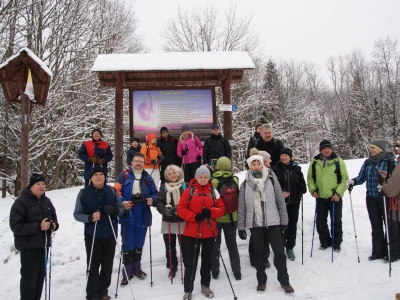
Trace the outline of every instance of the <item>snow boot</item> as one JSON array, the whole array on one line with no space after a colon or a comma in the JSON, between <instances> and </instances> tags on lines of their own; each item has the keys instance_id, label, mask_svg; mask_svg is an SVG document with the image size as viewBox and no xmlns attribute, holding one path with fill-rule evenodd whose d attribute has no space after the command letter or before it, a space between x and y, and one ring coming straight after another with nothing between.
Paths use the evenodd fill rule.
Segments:
<instances>
[{"instance_id":1,"label":"snow boot","mask_svg":"<svg viewBox=\"0 0 400 300\"><path fill-rule=\"evenodd\" d=\"M183 300L191 300L192 298L192 294L190 293L184 293Z\"/></svg>"},{"instance_id":2,"label":"snow boot","mask_svg":"<svg viewBox=\"0 0 400 300\"><path fill-rule=\"evenodd\" d=\"M339 253L341 252L341 247L339 246L334 246L334 252Z\"/></svg>"},{"instance_id":3,"label":"snow boot","mask_svg":"<svg viewBox=\"0 0 400 300\"><path fill-rule=\"evenodd\" d=\"M129 280L131 280L132 279L134 275L133 274L133 264L128 264L130 265L125 265L125 270L123 268L122 271L122 277L123 277L121 281L121 286L126 286L129 282L126 276L126 275L127 272ZM125 272L125 271L126 269L126 273Z\"/></svg>"},{"instance_id":4,"label":"snow boot","mask_svg":"<svg viewBox=\"0 0 400 300\"><path fill-rule=\"evenodd\" d=\"M286 251L287 258L291 261L294 261L295 260L295 256L293 250L294 249L291 249L287 248Z\"/></svg>"},{"instance_id":5,"label":"snow boot","mask_svg":"<svg viewBox=\"0 0 400 300\"><path fill-rule=\"evenodd\" d=\"M397 293L396 296L396 300L400 300L400 293Z\"/></svg>"},{"instance_id":6,"label":"snow boot","mask_svg":"<svg viewBox=\"0 0 400 300\"><path fill-rule=\"evenodd\" d=\"M101 300L109 300L112 298L110 296L106 295L100 295L98 299Z\"/></svg>"},{"instance_id":7,"label":"snow boot","mask_svg":"<svg viewBox=\"0 0 400 300\"><path fill-rule=\"evenodd\" d=\"M379 260L377 259L381 259L384 257L378 257L374 255L372 255L368 257L368 260L370 261Z\"/></svg>"},{"instance_id":8,"label":"snow boot","mask_svg":"<svg viewBox=\"0 0 400 300\"><path fill-rule=\"evenodd\" d=\"M206 285L201 285L201 293L202 293L209 298L213 298L214 297L214 293L209 289L211 288L204 286Z\"/></svg>"},{"instance_id":9,"label":"snow boot","mask_svg":"<svg viewBox=\"0 0 400 300\"><path fill-rule=\"evenodd\" d=\"M240 281L242 276L240 272L236 273L234 273L234 275L235 279L239 281L239 279Z\"/></svg>"},{"instance_id":10,"label":"snow boot","mask_svg":"<svg viewBox=\"0 0 400 300\"><path fill-rule=\"evenodd\" d=\"M133 269L133 275L137 277L139 278L137 279L144 280L146 277L147 279L147 274L141 270L141 262L139 261L137 261L132 263Z\"/></svg>"},{"instance_id":11,"label":"snow boot","mask_svg":"<svg viewBox=\"0 0 400 300\"><path fill-rule=\"evenodd\" d=\"M260 293L264 293L266 288L266 283L262 284L257 286L257 292Z\"/></svg>"},{"instance_id":12,"label":"snow boot","mask_svg":"<svg viewBox=\"0 0 400 300\"><path fill-rule=\"evenodd\" d=\"M331 246L327 245L320 245L319 250L325 250L329 247Z\"/></svg>"},{"instance_id":13,"label":"snow boot","mask_svg":"<svg viewBox=\"0 0 400 300\"><path fill-rule=\"evenodd\" d=\"M290 284L289 283L287 284L281 284L281 288L284 289L284 290L286 294L290 294L294 293L294 290Z\"/></svg>"}]
</instances>

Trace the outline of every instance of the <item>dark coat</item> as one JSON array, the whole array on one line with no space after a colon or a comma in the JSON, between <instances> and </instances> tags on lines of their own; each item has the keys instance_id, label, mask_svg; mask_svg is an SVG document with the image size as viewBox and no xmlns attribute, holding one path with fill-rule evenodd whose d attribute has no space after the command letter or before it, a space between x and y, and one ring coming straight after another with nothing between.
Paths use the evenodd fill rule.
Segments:
<instances>
[{"instance_id":1,"label":"dark coat","mask_svg":"<svg viewBox=\"0 0 400 300\"><path fill-rule=\"evenodd\" d=\"M37 248L44 248L46 239L45 235L46 231L41 230L41 223L46 217L52 222L56 224L56 231L59 227L57 219L56 211L49 198L48 198L43 194L39 199L32 193L30 189L25 188L20 195L15 201L11 208L9 224L10 222L10 227L14 234L14 238L15 248L20 251Z\"/></svg>"},{"instance_id":2,"label":"dark coat","mask_svg":"<svg viewBox=\"0 0 400 300\"><path fill-rule=\"evenodd\" d=\"M94 164L88 159L96 156L100 159L104 159L105 163L101 165L105 170L107 178L107 164L112 160L113 156L111 149L108 143L101 139L96 141L92 139L83 143L79 151L79 158L85 162L84 167L84 179L89 181L90 177L90 173L91 169L95 166L99 166L98 164Z\"/></svg>"},{"instance_id":3,"label":"dark coat","mask_svg":"<svg viewBox=\"0 0 400 300\"><path fill-rule=\"evenodd\" d=\"M280 161L272 168L274 172L277 177L280 184L283 192L289 192L290 194L285 200L287 204L296 203L300 202L302 194L306 193L307 189L305 180L302 172L300 167L296 163L292 161L287 165L286 165Z\"/></svg>"},{"instance_id":4,"label":"dark coat","mask_svg":"<svg viewBox=\"0 0 400 300\"><path fill-rule=\"evenodd\" d=\"M223 156L227 157L231 160L232 154L231 148L229 142L229 141L220 134L217 135L211 134L210 138L206 139L204 143L203 158L203 163L206 164L211 164L211 160L213 159L217 159Z\"/></svg>"},{"instance_id":5,"label":"dark coat","mask_svg":"<svg viewBox=\"0 0 400 300\"><path fill-rule=\"evenodd\" d=\"M166 222L177 223L177 222L181 222L185 221L181 218L176 214L175 214L171 217L165 216L165 212L166 208L165 207L167 203L166 200L166 191L165 184L162 184L158 193L157 198L156 206L159 213L163 215L162 220ZM183 190L183 182L182 185L180 189L180 194L182 195L184 191L187 187L188 189L189 185L190 184L186 183L184 185L185 185L185 189L184 189ZM171 203L170 203L172 207L176 207L173 199L171 199Z\"/></svg>"},{"instance_id":6,"label":"dark coat","mask_svg":"<svg viewBox=\"0 0 400 300\"><path fill-rule=\"evenodd\" d=\"M167 139L161 138L157 140L157 144L159 147L164 157L164 160L162 161L162 165L165 166L172 164L180 166L181 164L181 159L178 157L177 152L178 140L170 135L168 135Z\"/></svg>"},{"instance_id":7,"label":"dark coat","mask_svg":"<svg viewBox=\"0 0 400 300\"><path fill-rule=\"evenodd\" d=\"M250 149L254 148L261 139L261 137L260 133L256 132L255 132L253 136L253 137L250 138L248 145L246 154L247 154L246 158L250 157Z\"/></svg>"},{"instance_id":8,"label":"dark coat","mask_svg":"<svg viewBox=\"0 0 400 300\"><path fill-rule=\"evenodd\" d=\"M131 146L129 150L127 152L127 165L130 166L131 166L131 162L133 157L135 153L140 152L141 148L141 147L140 143L139 146L135 148Z\"/></svg>"},{"instance_id":9,"label":"dark coat","mask_svg":"<svg viewBox=\"0 0 400 300\"><path fill-rule=\"evenodd\" d=\"M264 151L268 152L271 156L272 161L271 166L273 166L279 162L280 158L280 153L281 151L284 147L282 142L278 139L273 138L268 142L264 142L262 138L261 138L255 146L258 150Z\"/></svg>"}]
</instances>

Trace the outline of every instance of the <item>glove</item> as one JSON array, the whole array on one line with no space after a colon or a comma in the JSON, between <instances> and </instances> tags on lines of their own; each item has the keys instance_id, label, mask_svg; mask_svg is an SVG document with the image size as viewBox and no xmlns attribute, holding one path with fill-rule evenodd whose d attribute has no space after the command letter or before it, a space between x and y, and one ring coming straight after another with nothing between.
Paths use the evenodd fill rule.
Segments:
<instances>
[{"instance_id":1,"label":"glove","mask_svg":"<svg viewBox=\"0 0 400 300\"><path fill-rule=\"evenodd\" d=\"M247 239L247 234L245 230L240 230L239 229L238 234L240 238L240 239L245 240Z\"/></svg>"},{"instance_id":2,"label":"glove","mask_svg":"<svg viewBox=\"0 0 400 300\"><path fill-rule=\"evenodd\" d=\"M96 157L90 157L89 156L88 161L94 164L98 162L96 161L98 161Z\"/></svg>"},{"instance_id":3,"label":"glove","mask_svg":"<svg viewBox=\"0 0 400 300\"><path fill-rule=\"evenodd\" d=\"M382 185L380 184L378 184L377 188L379 193L381 193L382 189Z\"/></svg>"},{"instance_id":4,"label":"glove","mask_svg":"<svg viewBox=\"0 0 400 300\"><path fill-rule=\"evenodd\" d=\"M119 208L108 205L105 205L103 208L106 215L114 217L117 217L119 214Z\"/></svg>"},{"instance_id":5,"label":"glove","mask_svg":"<svg viewBox=\"0 0 400 300\"><path fill-rule=\"evenodd\" d=\"M103 159L98 159L97 163L100 165L103 165L105 163L105 159L101 158Z\"/></svg>"},{"instance_id":6,"label":"glove","mask_svg":"<svg viewBox=\"0 0 400 300\"><path fill-rule=\"evenodd\" d=\"M204 220L204 217L202 213L200 213L195 216L195 220L198 222L200 222Z\"/></svg>"},{"instance_id":7,"label":"glove","mask_svg":"<svg viewBox=\"0 0 400 300\"><path fill-rule=\"evenodd\" d=\"M162 160L164 159L164 156L160 154L157 156L157 159L161 161Z\"/></svg>"},{"instance_id":8,"label":"glove","mask_svg":"<svg viewBox=\"0 0 400 300\"><path fill-rule=\"evenodd\" d=\"M197 159L197 161L201 162L201 156L199 154L196 159Z\"/></svg>"},{"instance_id":9,"label":"glove","mask_svg":"<svg viewBox=\"0 0 400 300\"><path fill-rule=\"evenodd\" d=\"M205 208L203 208L202 211L202 213L205 219L209 219L211 216L211 211L209 209Z\"/></svg>"},{"instance_id":10,"label":"glove","mask_svg":"<svg viewBox=\"0 0 400 300\"><path fill-rule=\"evenodd\" d=\"M151 160L151 164L152 164L156 165L158 162L158 160Z\"/></svg>"},{"instance_id":11,"label":"glove","mask_svg":"<svg viewBox=\"0 0 400 300\"><path fill-rule=\"evenodd\" d=\"M181 152L182 156L185 156L187 154L187 150L182 150Z\"/></svg>"},{"instance_id":12,"label":"glove","mask_svg":"<svg viewBox=\"0 0 400 300\"><path fill-rule=\"evenodd\" d=\"M286 231L288 227L288 225L280 225L281 229L281 231Z\"/></svg>"},{"instance_id":13,"label":"glove","mask_svg":"<svg viewBox=\"0 0 400 300\"><path fill-rule=\"evenodd\" d=\"M176 214L177 208L176 206L171 209L172 210L174 214Z\"/></svg>"},{"instance_id":14,"label":"glove","mask_svg":"<svg viewBox=\"0 0 400 300\"><path fill-rule=\"evenodd\" d=\"M349 189L351 187L352 188L355 184L355 183L353 179L351 179L347 181L346 184L347 189Z\"/></svg>"},{"instance_id":15,"label":"glove","mask_svg":"<svg viewBox=\"0 0 400 300\"><path fill-rule=\"evenodd\" d=\"M172 209L170 208L166 208L165 211L165 216L170 217L172 217L174 213Z\"/></svg>"},{"instance_id":16,"label":"glove","mask_svg":"<svg viewBox=\"0 0 400 300\"><path fill-rule=\"evenodd\" d=\"M305 194L307 191L307 187L305 183L299 183L298 186L299 191L303 194Z\"/></svg>"}]
</instances>

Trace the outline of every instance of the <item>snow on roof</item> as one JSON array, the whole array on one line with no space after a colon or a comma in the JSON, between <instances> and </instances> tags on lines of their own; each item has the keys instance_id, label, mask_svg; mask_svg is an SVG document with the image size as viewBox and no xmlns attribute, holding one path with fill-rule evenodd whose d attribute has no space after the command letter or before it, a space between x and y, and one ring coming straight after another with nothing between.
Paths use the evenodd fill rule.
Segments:
<instances>
[{"instance_id":1,"label":"snow on roof","mask_svg":"<svg viewBox=\"0 0 400 300\"><path fill-rule=\"evenodd\" d=\"M32 58L35 62L39 64L42 69L51 77L54 75L52 73L45 63L34 54L30 49L26 48L23 48L19 50L17 54L14 55L7 59L4 63L0 65L0 69L7 65L8 63L20 55L23 51L27 52L28 56Z\"/></svg>"},{"instance_id":2,"label":"snow on roof","mask_svg":"<svg viewBox=\"0 0 400 300\"><path fill-rule=\"evenodd\" d=\"M254 63L247 52L170 52L168 53L152 53L130 54L102 54L98 55L91 70L95 72L104 71L140 71L163 70L204 70L227 69L255 69Z\"/></svg>"}]
</instances>

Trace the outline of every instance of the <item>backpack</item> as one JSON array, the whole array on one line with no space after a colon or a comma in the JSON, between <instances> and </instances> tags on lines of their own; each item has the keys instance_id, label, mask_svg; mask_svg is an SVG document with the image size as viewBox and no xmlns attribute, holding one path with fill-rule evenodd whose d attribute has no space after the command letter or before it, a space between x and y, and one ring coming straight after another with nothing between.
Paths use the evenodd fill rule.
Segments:
<instances>
[{"instance_id":1,"label":"backpack","mask_svg":"<svg viewBox=\"0 0 400 300\"><path fill-rule=\"evenodd\" d=\"M230 214L238 210L238 200L239 190L238 186L235 181L233 176L229 176L229 177L218 180L218 184L217 188L216 188L220 195L225 207L225 214L229 213Z\"/></svg>"},{"instance_id":2,"label":"backpack","mask_svg":"<svg viewBox=\"0 0 400 300\"><path fill-rule=\"evenodd\" d=\"M196 187L191 186L190 188L190 192L188 200L188 204L190 202L193 196L193 195L198 196L211 196L214 202L214 207L216 203L216 197L215 192L213 187L211 187L211 189L212 193L210 194L194 194L194 188Z\"/></svg>"}]
</instances>

